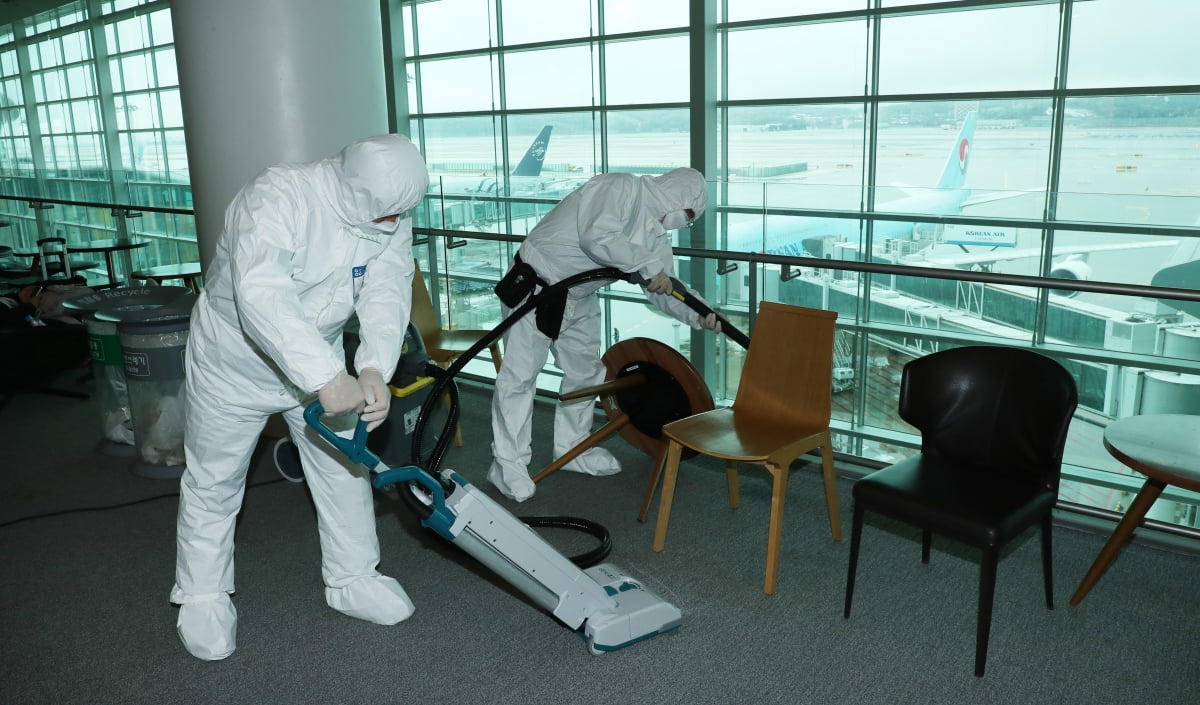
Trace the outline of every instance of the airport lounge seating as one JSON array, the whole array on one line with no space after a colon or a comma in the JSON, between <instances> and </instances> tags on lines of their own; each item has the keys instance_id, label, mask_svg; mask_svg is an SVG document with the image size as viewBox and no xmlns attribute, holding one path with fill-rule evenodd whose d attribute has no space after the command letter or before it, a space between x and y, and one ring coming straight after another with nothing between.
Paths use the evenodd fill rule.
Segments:
<instances>
[{"instance_id":1,"label":"airport lounge seating","mask_svg":"<svg viewBox=\"0 0 1200 705\"><path fill-rule=\"evenodd\" d=\"M904 367L899 393L899 416L921 432L920 453L860 478L853 487L854 508L844 614L849 619L865 514L869 511L921 529L921 561L929 563L933 533L981 550L976 636L975 676L984 676L998 563L1002 548L1030 528L1039 525L1046 608L1053 609L1052 568L1052 512L1056 500L1067 431L1077 403L1077 389L1071 374L1057 362L1034 351L997 346L970 346L943 350L911 361ZM936 616L940 607L931 604L930 613ZM890 589L905 589L894 582ZM873 576L884 581L891 576Z\"/></svg>"},{"instance_id":2,"label":"airport lounge seating","mask_svg":"<svg viewBox=\"0 0 1200 705\"><path fill-rule=\"evenodd\" d=\"M778 575L784 511L790 466L800 455L819 448L831 531L834 541L841 539L833 450L829 427L832 405L832 370L836 312L767 302L761 303L733 405L696 414L664 425L661 431L668 442L662 490L653 550L663 551L684 449L725 460L730 508L737 508L739 502L737 462L766 466L773 480L768 536L764 592L774 594Z\"/></svg>"}]
</instances>

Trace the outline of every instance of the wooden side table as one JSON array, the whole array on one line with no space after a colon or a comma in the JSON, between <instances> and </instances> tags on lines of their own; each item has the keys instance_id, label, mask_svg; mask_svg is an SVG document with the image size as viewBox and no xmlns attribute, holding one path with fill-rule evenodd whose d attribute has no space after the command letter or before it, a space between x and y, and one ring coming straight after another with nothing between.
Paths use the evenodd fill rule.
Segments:
<instances>
[{"instance_id":1,"label":"wooden side table","mask_svg":"<svg viewBox=\"0 0 1200 705\"><path fill-rule=\"evenodd\" d=\"M1153 414L1116 419L1105 429L1103 439L1105 448L1117 459L1132 469L1147 476L1146 481L1071 598L1070 605L1078 605L1092 588L1144 518L1147 512L1168 484L1192 491L1200 491L1200 416L1180 414Z\"/></svg>"}]
</instances>

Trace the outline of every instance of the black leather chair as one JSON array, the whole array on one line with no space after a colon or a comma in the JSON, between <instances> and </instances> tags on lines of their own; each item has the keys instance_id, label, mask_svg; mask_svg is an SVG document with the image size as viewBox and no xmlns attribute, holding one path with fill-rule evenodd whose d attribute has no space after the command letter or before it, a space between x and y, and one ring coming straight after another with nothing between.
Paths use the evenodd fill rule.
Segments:
<instances>
[{"instance_id":1,"label":"black leather chair","mask_svg":"<svg viewBox=\"0 0 1200 705\"><path fill-rule=\"evenodd\" d=\"M1051 526L1067 430L1077 404L1077 387L1071 375L1056 361L1029 350L995 346L971 346L943 350L909 362L904 368L899 395L899 416L922 432L921 453L862 477L853 487L854 509L844 616L850 615L864 515L868 510L922 529L922 561L928 564L933 533L982 550L979 584L975 676L984 675L997 567L1002 547L1032 526L1040 524L1046 607L1053 609Z\"/></svg>"}]
</instances>

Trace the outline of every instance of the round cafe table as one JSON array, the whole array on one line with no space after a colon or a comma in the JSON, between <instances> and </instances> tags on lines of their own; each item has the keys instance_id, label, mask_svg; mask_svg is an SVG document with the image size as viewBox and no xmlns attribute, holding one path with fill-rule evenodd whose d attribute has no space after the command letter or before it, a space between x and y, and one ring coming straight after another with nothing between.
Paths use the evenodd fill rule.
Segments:
<instances>
[{"instance_id":1,"label":"round cafe table","mask_svg":"<svg viewBox=\"0 0 1200 705\"><path fill-rule=\"evenodd\" d=\"M132 250L146 247L150 244L150 240L143 238L115 238L113 239L94 240L84 243L67 245L67 252L72 253L102 253L105 259L109 282L107 287L92 287L95 288L114 288L122 286L128 283L128 277L133 271L131 254ZM121 279L117 268L115 258L118 254L121 258L121 271L127 279Z\"/></svg>"},{"instance_id":2,"label":"round cafe table","mask_svg":"<svg viewBox=\"0 0 1200 705\"><path fill-rule=\"evenodd\" d=\"M1115 458L1132 469L1146 476L1146 481L1071 598L1070 605L1078 605L1102 575L1167 485L1200 492L1200 416L1180 414L1149 414L1116 419L1106 428L1103 437L1104 446Z\"/></svg>"}]
</instances>

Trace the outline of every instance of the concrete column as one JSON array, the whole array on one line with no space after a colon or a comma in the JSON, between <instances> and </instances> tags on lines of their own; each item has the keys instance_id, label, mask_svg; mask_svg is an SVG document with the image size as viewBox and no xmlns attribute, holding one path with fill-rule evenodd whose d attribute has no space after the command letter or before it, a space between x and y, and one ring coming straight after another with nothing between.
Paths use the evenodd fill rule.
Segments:
<instances>
[{"instance_id":1,"label":"concrete column","mask_svg":"<svg viewBox=\"0 0 1200 705\"><path fill-rule=\"evenodd\" d=\"M380 0L173 0L171 6L201 267L207 268L223 226L225 208L238 190L264 168L277 163L310 161L332 155L353 140L388 131Z\"/></svg>"}]
</instances>

